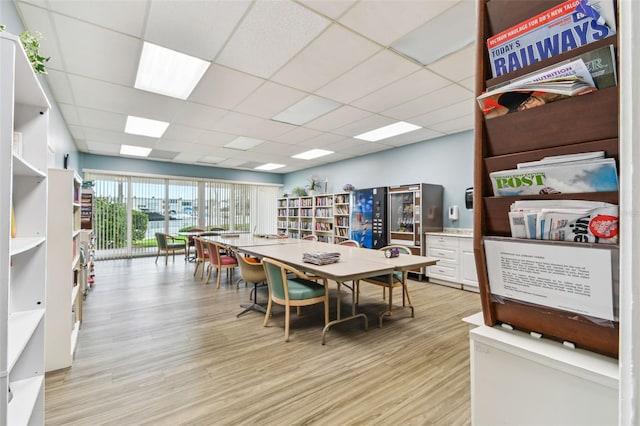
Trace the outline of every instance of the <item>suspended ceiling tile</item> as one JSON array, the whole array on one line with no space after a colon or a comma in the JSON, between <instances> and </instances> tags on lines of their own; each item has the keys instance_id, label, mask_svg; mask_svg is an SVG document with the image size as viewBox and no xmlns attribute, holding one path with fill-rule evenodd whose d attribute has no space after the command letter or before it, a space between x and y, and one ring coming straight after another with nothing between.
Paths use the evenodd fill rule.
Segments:
<instances>
[{"instance_id":1,"label":"suspended ceiling tile","mask_svg":"<svg viewBox=\"0 0 640 426\"><path fill-rule=\"evenodd\" d=\"M474 127L474 113L469 115L455 118L451 120L433 125L431 128L436 131L439 131L446 134L451 134L469 130L472 130Z\"/></svg>"},{"instance_id":2,"label":"suspended ceiling tile","mask_svg":"<svg viewBox=\"0 0 640 426\"><path fill-rule=\"evenodd\" d=\"M85 136L84 130L82 127L74 125L70 125L68 126L72 137L74 138L74 141L84 140Z\"/></svg>"},{"instance_id":3,"label":"suspended ceiling tile","mask_svg":"<svg viewBox=\"0 0 640 426\"><path fill-rule=\"evenodd\" d=\"M280 136L275 141L288 144L298 144L307 140L313 139L323 134L322 132L304 127L296 127L295 129Z\"/></svg>"},{"instance_id":4,"label":"suspended ceiling tile","mask_svg":"<svg viewBox=\"0 0 640 426\"><path fill-rule=\"evenodd\" d=\"M215 129L215 123L224 118L228 113L228 111L218 108L211 107L191 102L185 102L175 116L173 122L177 124L203 129Z\"/></svg>"},{"instance_id":5,"label":"suspended ceiling tile","mask_svg":"<svg viewBox=\"0 0 640 426\"><path fill-rule=\"evenodd\" d=\"M254 3L218 57L216 62L266 79L272 75L329 25L330 21L298 4L288 1L263 1Z\"/></svg>"},{"instance_id":6,"label":"suspended ceiling tile","mask_svg":"<svg viewBox=\"0 0 640 426\"><path fill-rule=\"evenodd\" d=\"M117 0L112 1L96 0L71 0L67 1L63 0L50 0L48 3L52 10L64 15L80 20L86 21L99 26L137 37L142 36L142 30L144 25L147 6L147 1L133 1L125 2Z\"/></svg>"},{"instance_id":7,"label":"suspended ceiling tile","mask_svg":"<svg viewBox=\"0 0 640 426\"><path fill-rule=\"evenodd\" d=\"M202 154L201 153L193 152L186 152L184 151L180 153L172 160L175 162L190 164L196 163L198 159L202 158Z\"/></svg>"},{"instance_id":8,"label":"suspended ceiling tile","mask_svg":"<svg viewBox=\"0 0 640 426\"><path fill-rule=\"evenodd\" d=\"M120 151L120 144L113 144L95 141L91 140L87 140L86 145L90 153L96 154L113 155L118 155Z\"/></svg>"},{"instance_id":9,"label":"suspended ceiling tile","mask_svg":"<svg viewBox=\"0 0 640 426\"><path fill-rule=\"evenodd\" d=\"M441 108L435 110L425 114L412 118L412 122L413 122L424 127L431 127L436 124L448 121L455 117L459 117L473 114L475 107L475 99L466 99L466 100Z\"/></svg>"},{"instance_id":10,"label":"suspended ceiling tile","mask_svg":"<svg viewBox=\"0 0 640 426\"><path fill-rule=\"evenodd\" d=\"M200 144L188 142L165 139L156 142L154 148L163 150L172 151L179 151L182 153L186 153L194 155L198 158L203 156L208 147ZM177 158L181 156L175 157Z\"/></svg>"},{"instance_id":11,"label":"suspended ceiling tile","mask_svg":"<svg viewBox=\"0 0 640 426\"><path fill-rule=\"evenodd\" d=\"M127 86L131 86L135 80L135 76L142 44L140 40L136 38L92 25L54 13L54 21L56 26L60 44L66 47L64 55L65 70L70 73L97 79Z\"/></svg>"},{"instance_id":12,"label":"suspended ceiling tile","mask_svg":"<svg viewBox=\"0 0 640 426\"><path fill-rule=\"evenodd\" d=\"M186 142L190 142L196 139L204 130L200 128L195 128L190 126L172 123L167 129L163 135L162 139L179 141Z\"/></svg>"},{"instance_id":13,"label":"suspended ceiling tile","mask_svg":"<svg viewBox=\"0 0 640 426\"><path fill-rule=\"evenodd\" d=\"M457 81L476 76L475 75L476 62L475 59L475 43L471 43L464 48L447 56L428 66L427 68L453 81Z\"/></svg>"},{"instance_id":14,"label":"suspended ceiling tile","mask_svg":"<svg viewBox=\"0 0 640 426\"><path fill-rule=\"evenodd\" d=\"M381 50L381 47L353 32L339 25L332 25L273 76L273 80L308 92L312 92L323 86L363 61L372 55Z\"/></svg>"},{"instance_id":15,"label":"suspended ceiling tile","mask_svg":"<svg viewBox=\"0 0 640 426\"><path fill-rule=\"evenodd\" d=\"M435 110L461 101L467 99L475 98L472 92L456 84L452 84L445 87L429 93L418 98L390 109L383 112L383 114L388 116L406 120Z\"/></svg>"},{"instance_id":16,"label":"suspended ceiling tile","mask_svg":"<svg viewBox=\"0 0 640 426\"><path fill-rule=\"evenodd\" d=\"M414 131L380 141L378 142L385 145L397 147L415 143L420 142L431 139L435 137L443 136L443 133L435 131L431 129L423 128Z\"/></svg>"},{"instance_id":17,"label":"suspended ceiling tile","mask_svg":"<svg viewBox=\"0 0 640 426\"><path fill-rule=\"evenodd\" d=\"M395 120L379 115L371 115L360 120L351 123L347 125L333 130L333 133L335 133L351 137L388 125L393 124Z\"/></svg>"},{"instance_id":18,"label":"suspended ceiling tile","mask_svg":"<svg viewBox=\"0 0 640 426\"><path fill-rule=\"evenodd\" d=\"M371 115L371 113L360 109L345 105L317 119L305 124L305 127L325 131L330 131L348 124L362 119Z\"/></svg>"},{"instance_id":19,"label":"suspended ceiling tile","mask_svg":"<svg viewBox=\"0 0 640 426\"><path fill-rule=\"evenodd\" d=\"M334 80L317 91L318 95L339 101L343 103L349 103L357 99L367 95L383 87L407 76L419 70L421 68L416 64L403 58L399 55L387 50L383 50L369 59L360 64L348 72Z\"/></svg>"},{"instance_id":20,"label":"suspended ceiling tile","mask_svg":"<svg viewBox=\"0 0 640 426\"><path fill-rule=\"evenodd\" d=\"M439 76L426 69L422 69L397 81L369 95L354 101L353 105L368 111L379 113L393 107L416 98L422 93L428 93L451 84L449 80Z\"/></svg>"},{"instance_id":21,"label":"suspended ceiling tile","mask_svg":"<svg viewBox=\"0 0 640 426\"><path fill-rule=\"evenodd\" d=\"M453 5L455 1L435 0L420 1L410 0L397 0L393 1L361 1L348 11L344 16L340 18L340 22L371 39L385 46L389 46L393 41L403 36L424 23L438 15Z\"/></svg>"},{"instance_id":22,"label":"suspended ceiling tile","mask_svg":"<svg viewBox=\"0 0 640 426\"><path fill-rule=\"evenodd\" d=\"M220 51L249 6L251 1L245 0L221 1L210 0L206 1L152 1L145 31L145 40L178 51L209 61L213 60ZM176 19L177 15L181 19Z\"/></svg>"},{"instance_id":23,"label":"suspended ceiling tile","mask_svg":"<svg viewBox=\"0 0 640 426\"><path fill-rule=\"evenodd\" d=\"M62 114L65 121L68 125L73 125L78 126L82 125L78 111L76 107L72 105L66 104L59 104L60 111Z\"/></svg>"},{"instance_id":24,"label":"suspended ceiling tile","mask_svg":"<svg viewBox=\"0 0 640 426\"><path fill-rule=\"evenodd\" d=\"M238 71L219 65L213 64L206 72L190 96L188 100L195 102L227 109L232 109L263 84L266 80Z\"/></svg>"},{"instance_id":25,"label":"suspended ceiling tile","mask_svg":"<svg viewBox=\"0 0 640 426\"><path fill-rule=\"evenodd\" d=\"M200 144L209 147L222 147L236 138L236 135L221 132L211 131L203 131L194 139L194 143Z\"/></svg>"},{"instance_id":26,"label":"suspended ceiling tile","mask_svg":"<svg viewBox=\"0 0 640 426\"><path fill-rule=\"evenodd\" d=\"M71 88L68 82L66 74L60 71L54 70L48 68L47 71L46 79L56 101L59 103L73 104L75 102L73 96Z\"/></svg>"},{"instance_id":27,"label":"suspended ceiling tile","mask_svg":"<svg viewBox=\"0 0 640 426\"><path fill-rule=\"evenodd\" d=\"M106 111L92 109L80 107L77 108L80 121L84 127L88 127L119 132L124 130L126 122L126 116L118 113L114 113Z\"/></svg>"},{"instance_id":28,"label":"suspended ceiling tile","mask_svg":"<svg viewBox=\"0 0 640 426\"><path fill-rule=\"evenodd\" d=\"M265 118L270 118L304 98L307 94L301 91L270 82L266 82L245 99L245 100L234 109L239 112Z\"/></svg>"},{"instance_id":29,"label":"suspended ceiling tile","mask_svg":"<svg viewBox=\"0 0 640 426\"><path fill-rule=\"evenodd\" d=\"M175 158L178 154L178 152L172 151L168 151L157 149L152 149L151 153L149 154L148 158L151 159L171 160Z\"/></svg>"},{"instance_id":30,"label":"suspended ceiling tile","mask_svg":"<svg viewBox=\"0 0 640 426\"><path fill-rule=\"evenodd\" d=\"M336 19L343 15L352 5L356 3L356 0L301 0L301 3L328 17L332 19Z\"/></svg>"},{"instance_id":31,"label":"suspended ceiling tile","mask_svg":"<svg viewBox=\"0 0 640 426\"><path fill-rule=\"evenodd\" d=\"M314 148L320 149L333 150L327 147L330 145L334 146L338 142L348 140L349 138L342 135L335 134L329 133L323 133L318 136L301 142L296 145L303 147L307 147L307 149Z\"/></svg>"}]
</instances>

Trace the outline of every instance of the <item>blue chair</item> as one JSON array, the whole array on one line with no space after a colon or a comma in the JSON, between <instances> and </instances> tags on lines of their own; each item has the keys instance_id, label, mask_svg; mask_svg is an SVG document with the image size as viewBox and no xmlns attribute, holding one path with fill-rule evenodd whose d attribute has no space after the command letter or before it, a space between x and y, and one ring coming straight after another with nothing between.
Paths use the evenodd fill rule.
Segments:
<instances>
[{"instance_id":1,"label":"blue chair","mask_svg":"<svg viewBox=\"0 0 640 426\"><path fill-rule=\"evenodd\" d=\"M326 325L329 321L328 279L322 278L323 284L308 279L304 273L288 265L270 258L263 258L262 262L266 275L269 293L269 298L263 326L267 326L271 312L273 302L285 306L285 341L289 341L290 308L295 306L299 316L301 307L320 303L324 303L324 324Z\"/></svg>"}]
</instances>

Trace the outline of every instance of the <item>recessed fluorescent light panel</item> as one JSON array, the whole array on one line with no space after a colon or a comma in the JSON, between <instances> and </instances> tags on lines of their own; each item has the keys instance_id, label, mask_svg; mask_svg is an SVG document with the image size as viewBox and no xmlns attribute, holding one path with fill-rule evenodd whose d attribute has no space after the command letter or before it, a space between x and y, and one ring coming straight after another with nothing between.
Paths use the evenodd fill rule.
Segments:
<instances>
[{"instance_id":1,"label":"recessed fluorescent light panel","mask_svg":"<svg viewBox=\"0 0 640 426\"><path fill-rule=\"evenodd\" d=\"M153 149L144 147L128 145L121 145L120 154L122 155L126 155L143 157L147 157Z\"/></svg>"},{"instance_id":2,"label":"recessed fluorescent light panel","mask_svg":"<svg viewBox=\"0 0 640 426\"><path fill-rule=\"evenodd\" d=\"M284 167L286 166L282 164L271 163L267 163L260 166L253 168L256 170L267 170L265 171L273 170Z\"/></svg>"},{"instance_id":3,"label":"recessed fluorescent light panel","mask_svg":"<svg viewBox=\"0 0 640 426\"><path fill-rule=\"evenodd\" d=\"M252 148L258 145L263 143L264 141L262 140L251 138L240 136L224 146L226 148L230 148L240 150L247 150Z\"/></svg>"},{"instance_id":4,"label":"recessed fluorescent light panel","mask_svg":"<svg viewBox=\"0 0 640 426\"><path fill-rule=\"evenodd\" d=\"M157 138L160 138L164 133L169 125L169 123L161 121L132 116L127 116L125 128L125 132L130 134L146 136Z\"/></svg>"},{"instance_id":5,"label":"recessed fluorescent light panel","mask_svg":"<svg viewBox=\"0 0 640 426\"><path fill-rule=\"evenodd\" d=\"M271 119L295 125L302 125L335 109L341 106L342 104L331 100L313 95L310 95L276 115Z\"/></svg>"},{"instance_id":6,"label":"recessed fluorescent light panel","mask_svg":"<svg viewBox=\"0 0 640 426\"><path fill-rule=\"evenodd\" d=\"M410 132L421 128L422 127L413 124L401 121L393 124L389 125L355 136L354 138L372 142L374 142L395 136Z\"/></svg>"},{"instance_id":7,"label":"recessed fluorescent light panel","mask_svg":"<svg viewBox=\"0 0 640 426\"><path fill-rule=\"evenodd\" d=\"M319 149L314 149L292 156L292 158L294 158L308 160L335 153L332 151L325 150Z\"/></svg>"},{"instance_id":8,"label":"recessed fluorescent light panel","mask_svg":"<svg viewBox=\"0 0 640 426\"><path fill-rule=\"evenodd\" d=\"M144 42L135 84L135 88L181 99L187 99L210 65L210 62L150 43Z\"/></svg>"},{"instance_id":9,"label":"recessed fluorescent light panel","mask_svg":"<svg viewBox=\"0 0 640 426\"><path fill-rule=\"evenodd\" d=\"M390 47L394 50L416 60L424 65L428 65L450 54L459 50L475 41L476 16L475 1L463 0L411 32L402 38L392 43ZM430 40L441 40L443 33L447 35L446 42L424 42Z\"/></svg>"}]
</instances>

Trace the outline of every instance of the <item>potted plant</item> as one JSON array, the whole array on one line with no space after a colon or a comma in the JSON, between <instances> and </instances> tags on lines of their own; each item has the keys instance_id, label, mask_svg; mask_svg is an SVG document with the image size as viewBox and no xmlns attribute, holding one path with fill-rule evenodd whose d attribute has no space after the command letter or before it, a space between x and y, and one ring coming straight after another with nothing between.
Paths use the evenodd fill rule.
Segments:
<instances>
[{"instance_id":1,"label":"potted plant","mask_svg":"<svg viewBox=\"0 0 640 426\"><path fill-rule=\"evenodd\" d=\"M315 176L313 174L309 179L307 187L309 195L316 195L321 186L320 180Z\"/></svg>"},{"instance_id":2,"label":"potted plant","mask_svg":"<svg viewBox=\"0 0 640 426\"><path fill-rule=\"evenodd\" d=\"M298 196L298 197L307 195L305 188L301 187L295 187L293 188L292 188L291 192L294 196Z\"/></svg>"}]
</instances>

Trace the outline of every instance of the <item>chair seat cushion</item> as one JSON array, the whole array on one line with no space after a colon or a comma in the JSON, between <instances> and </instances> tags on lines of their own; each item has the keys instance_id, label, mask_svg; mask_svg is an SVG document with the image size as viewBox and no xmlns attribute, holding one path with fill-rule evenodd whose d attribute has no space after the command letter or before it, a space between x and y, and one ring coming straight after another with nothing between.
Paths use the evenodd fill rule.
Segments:
<instances>
[{"instance_id":1,"label":"chair seat cushion","mask_svg":"<svg viewBox=\"0 0 640 426\"><path fill-rule=\"evenodd\" d=\"M289 279L288 278L287 283L289 291L289 298L293 300L300 300L324 296L325 290L324 286L312 281L299 278Z\"/></svg>"},{"instance_id":2,"label":"chair seat cushion","mask_svg":"<svg viewBox=\"0 0 640 426\"><path fill-rule=\"evenodd\" d=\"M221 255L220 258L221 264L224 265L237 265L237 261L234 257L226 255Z\"/></svg>"},{"instance_id":3,"label":"chair seat cushion","mask_svg":"<svg viewBox=\"0 0 640 426\"><path fill-rule=\"evenodd\" d=\"M258 264L261 262L257 259L252 257L244 257L244 260L248 263Z\"/></svg>"},{"instance_id":4,"label":"chair seat cushion","mask_svg":"<svg viewBox=\"0 0 640 426\"><path fill-rule=\"evenodd\" d=\"M380 275L382 276L377 276L368 278L365 280L369 281L373 281L380 284L381 285L388 285L388 275ZM401 272L395 271L397 272L393 272L393 282L394 284L398 284L402 283L403 279L403 273Z\"/></svg>"},{"instance_id":5,"label":"chair seat cushion","mask_svg":"<svg viewBox=\"0 0 640 426\"><path fill-rule=\"evenodd\" d=\"M167 243L167 248L171 249L184 248L185 246L185 244L183 243Z\"/></svg>"}]
</instances>

